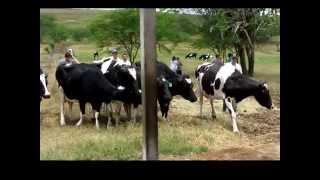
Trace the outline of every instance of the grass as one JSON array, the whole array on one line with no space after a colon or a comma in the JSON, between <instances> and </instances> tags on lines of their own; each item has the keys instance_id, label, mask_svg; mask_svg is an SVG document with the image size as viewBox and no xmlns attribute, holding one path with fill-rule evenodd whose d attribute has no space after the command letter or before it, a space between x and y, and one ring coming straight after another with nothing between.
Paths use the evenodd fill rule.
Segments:
<instances>
[{"instance_id":1,"label":"grass","mask_svg":"<svg viewBox=\"0 0 320 180\"><path fill-rule=\"evenodd\" d=\"M130 127L132 126L107 129L103 128L99 131L88 125L89 126L82 127L74 131L74 127L58 128L60 127L53 128L49 131L43 128L41 130L41 142L41 148L40 159L45 160L121 160L134 160L142 158L141 151L142 148L141 127ZM159 148L160 154L169 155L185 155L192 153L206 152L208 148L204 146L197 146L187 141L189 139L174 129L170 128L171 133L164 131L160 128L160 137ZM126 135L130 134L130 136Z\"/></svg>"}]
</instances>

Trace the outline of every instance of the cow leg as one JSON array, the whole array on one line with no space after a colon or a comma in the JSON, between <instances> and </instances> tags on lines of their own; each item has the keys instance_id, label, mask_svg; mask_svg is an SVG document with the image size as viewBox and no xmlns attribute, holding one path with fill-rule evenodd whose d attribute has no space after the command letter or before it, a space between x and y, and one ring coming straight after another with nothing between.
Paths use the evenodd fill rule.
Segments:
<instances>
[{"instance_id":1,"label":"cow leg","mask_svg":"<svg viewBox=\"0 0 320 180\"><path fill-rule=\"evenodd\" d=\"M136 119L138 108L139 107L134 107L133 110L133 122L136 123Z\"/></svg>"},{"instance_id":2,"label":"cow leg","mask_svg":"<svg viewBox=\"0 0 320 180\"><path fill-rule=\"evenodd\" d=\"M210 102L212 115L212 119L216 119L216 113L214 108L213 99L214 98L210 98Z\"/></svg>"},{"instance_id":3,"label":"cow leg","mask_svg":"<svg viewBox=\"0 0 320 180\"><path fill-rule=\"evenodd\" d=\"M94 115L96 128L99 129L100 129L99 122L99 118L98 120L99 114L99 112L101 107L101 103L95 103L91 105L94 107L92 107Z\"/></svg>"},{"instance_id":4,"label":"cow leg","mask_svg":"<svg viewBox=\"0 0 320 180\"><path fill-rule=\"evenodd\" d=\"M60 86L60 125L63 126L65 125L65 121L64 110L64 103L65 99L63 91L63 90Z\"/></svg>"},{"instance_id":5,"label":"cow leg","mask_svg":"<svg viewBox=\"0 0 320 180\"><path fill-rule=\"evenodd\" d=\"M126 112L128 121L132 120L131 119L131 104L123 104L125 112Z\"/></svg>"},{"instance_id":6,"label":"cow leg","mask_svg":"<svg viewBox=\"0 0 320 180\"><path fill-rule=\"evenodd\" d=\"M232 101L231 98L227 98L223 100L225 101L227 107L229 110L231 116L233 128L233 132L239 132L237 125L236 118L236 114L234 110L232 105Z\"/></svg>"},{"instance_id":7,"label":"cow leg","mask_svg":"<svg viewBox=\"0 0 320 180\"><path fill-rule=\"evenodd\" d=\"M110 128L111 124L112 114L111 102L110 104L106 104L105 109L106 107L107 112L109 112L109 115L107 117L107 128ZM110 108L108 111L108 106Z\"/></svg>"},{"instance_id":8,"label":"cow leg","mask_svg":"<svg viewBox=\"0 0 320 180\"><path fill-rule=\"evenodd\" d=\"M73 102L69 101L68 100L69 108L69 115L70 113L69 117L70 115L70 121L72 118L72 114Z\"/></svg>"},{"instance_id":9,"label":"cow leg","mask_svg":"<svg viewBox=\"0 0 320 180\"><path fill-rule=\"evenodd\" d=\"M223 101L223 112L226 112L227 108L226 107L225 101Z\"/></svg>"},{"instance_id":10,"label":"cow leg","mask_svg":"<svg viewBox=\"0 0 320 180\"><path fill-rule=\"evenodd\" d=\"M80 110L80 119L76 125L76 126L80 126L82 124L83 120L83 116L85 113L85 102L80 102L79 100Z\"/></svg>"},{"instance_id":11,"label":"cow leg","mask_svg":"<svg viewBox=\"0 0 320 180\"><path fill-rule=\"evenodd\" d=\"M122 104L120 103L118 104L116 104L116 108L115 111L116 115L115 119L116 123L116 128L119 124L119 123L121 111Z\"/></svg>"},{"instance_id":12,"label":"cow leg","mask_svg":"<svg viewBox=\"0 0 320 180\"><path fill-rule=\"evenodd\" d=\"M200 89L200 118L203 118L203 113L202 111L203 107L203 93Z\"/></svg>"}]
</instances>

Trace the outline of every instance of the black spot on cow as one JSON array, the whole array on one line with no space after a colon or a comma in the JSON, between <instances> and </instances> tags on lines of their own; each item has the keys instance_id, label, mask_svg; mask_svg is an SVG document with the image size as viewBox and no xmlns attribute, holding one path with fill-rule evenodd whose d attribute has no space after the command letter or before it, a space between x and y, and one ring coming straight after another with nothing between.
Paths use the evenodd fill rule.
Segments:
<instances>
[{"instance_id":1,"label":"black spot on cow","mask_svg":"<svg viewBox=\"0 0 320 180\"><path fill-rule=\"evenodd\" d=\"M221 82L220 78L219 78L215 80L215 82L214 86L217 91L220 87L221 83Z\"/></svg>"}]
</instances>

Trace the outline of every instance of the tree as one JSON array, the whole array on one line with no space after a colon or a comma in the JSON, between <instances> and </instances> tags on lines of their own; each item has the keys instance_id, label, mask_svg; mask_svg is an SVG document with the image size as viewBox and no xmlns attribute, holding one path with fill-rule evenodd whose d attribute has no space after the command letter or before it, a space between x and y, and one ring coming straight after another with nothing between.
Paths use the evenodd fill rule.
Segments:
<instances>
[{"instance_id":1,"label":"tree","mask_svg":"<svg viewBox=\"0 0 320 180\"><path fill-rule=\"evenodd\" d=\"M139 16L139 11L136 9L125 9L102 15L95 18L89 25L89 29L92 35L92 38L97 44L100 48L114 44L120 45L127 52L131 62L134 63L140 46L140 34L139 29L140 25ZM165 50L169 52L180 42L185 40L187 36L187 32L181 31L181 25L177 22L177 18L175 14L164 13L159 11L156 15L156 33L157 47L161 50ZM168 42L173 42L173 47L167 47Z\"/></svg>"},{"instance_id":2,"label":"tree","mask_svg":"<svg viewBox=\"0 0 320 180\"><path fill-rule=\"evenodd\" d=\"M266 8L248 8L246 9L240 8L236 9L197 9L196 11L203 16L204 20L204 24L202 27L203 30L201 34L204 41L203 45L213 49L221 50L226 48L232 44L240 57L240 61L244 74L248 73L252 77L254 73L255 51L255 45L258 40L268 39L270 37L274 34L279 33L279 24L278 11L272 11ZM248 63L248 72L247 70L244 53L247 55ZM218 30L213 33L214 34L207 33L210 26L210 30L214 29ZM216 34L220 34L226 35L224 36L220 35L220 37ZM228 38L221 38L223 37L230 37ZM209 26L205 24L210 24Z\"/></svg>"},{"instance_id":3,"label":"tree","mask_svg":"<svg viewBox=\"0 0 320 180\"><path fill-rule=\"evenodd\" d=\"M125 10L120 10L116 12L109 14L104 14L95 18L89 25L89 29L92 35L93 40L97 43L99 47L109 46L114 43L121 45L125 50L128 54L129 58L132 63L134 62L140 47L140 43L139 20L139 12L135 9L127 9Z\"/></svg>"},{"instance_id":4,"label":"tree","mask_svg":"<svg viewBox=\"0 0 320 180\"><path fill-rule=\"evenodd\" d=\"M219 54L223 56L223 58L224 58L226 54L226 50L231 48L232 46L237 40L233 33L231 29L230 22L230 17L227 16L225 11L222 9L197 9L198 13L202 14L203 19L204 19L203 23L199 28L199 30L201 37L199 40L194 43L195 46L201 48L208 48L212 50L215 54Z\"/></svg>"}]
</instances>

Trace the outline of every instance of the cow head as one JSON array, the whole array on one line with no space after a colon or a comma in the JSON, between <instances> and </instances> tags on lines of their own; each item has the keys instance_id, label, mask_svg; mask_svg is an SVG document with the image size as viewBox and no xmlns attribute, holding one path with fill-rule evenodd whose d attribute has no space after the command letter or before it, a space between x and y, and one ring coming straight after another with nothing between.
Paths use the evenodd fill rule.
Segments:
<instances>
[{"instance_id":1,"label":"cow head","mask_svg":"<svg viewBox=\"0 0 320 180\"><path fill-rule=\"evenodd\" d=\"M193 90L193 84L191 78L190 79L189 75L184 74L184 75L178 77L177 81L176 81L171 89L176 93L173 94L177 94L180 95L184 98L190 101L190 102L194 102L197 101L197 98Z\"/></svg>"},{"instance_id":2,"label":"cow head","mask_svg":"<svg viewBox=\"0 0 320 180\"><path fill-rule=\"evenodd\" d=\"M45 74L40 70L40 97L46 98L50 98L50 93L47 88L48 83L47 79L47 75Z\"/></svg>"},{"instance_id":3,"label":"cow head","mask_svg":"<svg viewBox=\"0 0 320 180\"><path fill-rule=\"evenodd\" d=\"M136 69L132 66L122 65L118 65L114 67L117 69L119 81L120 85L124 86L128 92L129 93L134 93L132 94L141 97L141 93L139 91L138 83L137 78L137 74Z\"/></svg>"},{"instance_id":4,"label":"cow head","mask_svg":"<svg viewBox=\"0 0 320 180\"><path fill-rule=\"evenodd\" d=\"M158 97L164 101L169 102L172 100L172 96L170 92L170 89L169 89L172 85L173 84L168 81L162 76L161 76L157 78L157 89Z\"/></svg>"},{"instance_id":5,"label":"cow head","mask_svg":"<svg viewBox=\"0 0 320 180\"><path fill-rule=\"evenodd\" d=\"M270 94L268 86L266 82L260 82L254 96L256 100L257 100L259 104L269 109L272 109L273 108L272 104L272 100Z\"/></svg>"}]
</instances>

